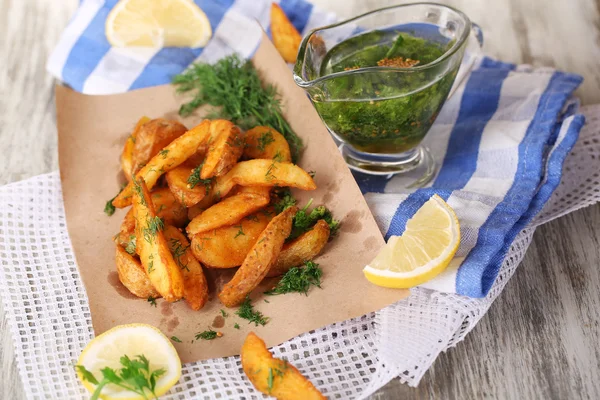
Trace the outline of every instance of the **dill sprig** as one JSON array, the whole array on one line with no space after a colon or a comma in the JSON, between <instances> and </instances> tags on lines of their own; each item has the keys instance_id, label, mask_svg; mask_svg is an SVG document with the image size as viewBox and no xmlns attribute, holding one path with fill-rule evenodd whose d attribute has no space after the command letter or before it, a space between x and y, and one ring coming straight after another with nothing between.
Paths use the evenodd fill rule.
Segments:
<instances>
[{"instance_id":1,"label":"dill sprig","mask_svg":"<svg viewBox=\"0 0 600 400\"><path fill-rule=\"evenodd\" d=\"M206 194L208 195L210 188L212 184L213 180L212 178L204 179L200 178L200 173L202 168L202 164L193 170L191 174L187 179L188 187L191 189L200 184L205 185Z\"/></svg>"},{"instance_id":2,"label":"dill sprig","mask_svg":"<svg viewBox=\"0 0 600 400\"><path fill-rule=\"evenodd\" d=\"M194 63L184 72L174 77L173 84L177 86L177 92L193 92L194 98L180 107L179 114L185 116L190 114L197 108L206 104L217 107L208 118L222 118L230 120L237 125L246 130L259 125L271 127L281 133L289 143L293 162L297 160L302 147L302 140L294 133L282 114L280 99L274 86L267 84L263 86L258 73L250 61L241 59L238 55L230 55L220 60L213 65L202 63Z\"/></svg>"},{"instance_id":3,"label":"dill sprig","mask_svg":"<svg viewBox=\"0 0 600 400\"><path fill-rule=\"evenodd\" d=\"M337 234L340 225L340 221L334 219L330 210L326 207L322 205L314 208L308 213L308 208L312 202L312 198L306 206L299 210L294 217L291 233L287 240L291 240L310 230L315 225L317 221L322 219L326 221L330 229L330 238L333 238Z\"/></svg>"},{"instance_id":4,"label":"dill sprig","mask_svg":"<svg viewBox=\"0 0 600 400\"><path fill-rule=\"evenodd\" d=\"M267 146L275 141L275 140L271 131L270 131L263 133L258 137L257 142L258 142L257 149L261 151L265 151L266 146Z\"/></svg>"},{"instance_id":5,"label":"dill sprig","mask_svg":"<svg viewBox=\"0 0 600 400\"><path fill-rule=\"evenodd\" d=\"M195 339L212 340L218 337L218 333L215 331L209 328L209 329L202 332L200 332L195 335Z\"/></svg>"},{"instance_id":6,"label":"dill sprig","mask_svg":"<svg viewBox=\"0 0 600 400\"><path fill-rule=\"evenodd\" d=\"M147 224L147 228L143 228L142 231L144 239L150 244L156 236L158 232L164 230L164 222L161 217L156 216L149 218Z\"/></svg>"},{"instance_id":7,"label":"dill sprig","mask_svg":"<svg viewBox=\"0 0 600 400\"><path fill-rule=\"evenodd\" d=\"M311 286L315 286L320 288L321 283L322 271L317 263L310 261L306 261L304 267L294 267L286 272L274 288L263 293L270 295L277 295L296 292L308 295L308 291Z\"/></svg>"},{"instance_id":8,"label":"dill sprig","mask_svg":"<svg viewBox=\"0 0 600 400\"><path fill-rule=\"evenodd\" d=\"M269 318L264 316L261 312L255 311L248 296L247 295L243 302L235 313L237 315L241 318L248 320L250 323L254 322L256 326L260 325L264 326L269 320Z\"/></svg>"},{"instance_id":9,"label":"dill sprig","mask_svg":"<svg viewBox=\"0 0 600 400\"><path fill-rule=\"evenodd\" d=\"M147 302L149 302L151 306L157 307L156 298L155 298L151 296L149 296L147 300Z\"/></svg>"},{"instance_id":10,"label":"dill sprig","mask_svg":"<svg viewBox=\"0 0 600 400\"><path fill-rule=\"evenodd\" d=\"M144 399L148 399L147 390L152 394L154 399L159 399L154 392L158 378L166 373L167 371L163 368L150 371L150 361L143 355L138 355L131 359L126 355L120 358L119 362L123 367L117 370L109 367L105 367L100 370L102 375L102 380L99 381L93 374L82 365L76 365L76 369L80 374L83 380L97 385L90 399L95 400L100 397L103 387L110 383L138 394Z\"/></svg>"},{"instance_id":11,"label":"dill sprig","mask_svg":"<svg viewBox=\"0 0 600 400\"><path fill-rule=\"evenodd\" d=\"M177 239L171 238L169 242L169 246L173 257L181 269L186 269L189 273L189 269L186 262L184 265L180 257L184 256L189 246L185 246Z\"/></svg>"}]
</instances>

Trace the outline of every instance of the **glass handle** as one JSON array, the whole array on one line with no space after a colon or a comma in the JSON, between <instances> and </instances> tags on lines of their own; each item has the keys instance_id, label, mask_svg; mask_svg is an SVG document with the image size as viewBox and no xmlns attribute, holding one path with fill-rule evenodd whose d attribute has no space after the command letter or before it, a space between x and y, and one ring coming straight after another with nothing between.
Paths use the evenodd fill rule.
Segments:
<instances>
[{"instance_id":1,"label":"glass handle","mask_svg":"<svg viewBox=\"0 0 600 400\"><path fill-rule=\"evenodd\" d=\"M483 34L479 25L472 23L470 34L462 63L457 74L457 76L448 96L448 99L451 98L458 88L468 76L475 65L477 60L482 56Z\"/></svg>"}]
</instances>

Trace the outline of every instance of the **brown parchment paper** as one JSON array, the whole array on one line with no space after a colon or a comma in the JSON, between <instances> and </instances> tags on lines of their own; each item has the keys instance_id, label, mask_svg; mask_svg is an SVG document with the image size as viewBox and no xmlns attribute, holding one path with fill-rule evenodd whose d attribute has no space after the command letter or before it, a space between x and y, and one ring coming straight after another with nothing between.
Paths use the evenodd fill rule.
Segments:
<instances>
[{"instance_id":1,"label":"brown parchment paper","mask_svg":"<svg viewBox=\"0 0 600 400\"><path fill-rule=\"evenodd\" d=\"M138 322L154 325L170 337L177 336L183 343L174 343L183 362L229 356L238 354L247 332L254 331L271 347L304 332L380 309L407 296L409 291L386 289L372 285L363 276L362 269L376 254L384 241L357 185L333 141L304 92L294 84L290 70L265 36L253 59L264 80L276 85L282 97L286 117L294 130L303 138L306 147L300 163L304 169L316 171L317 190L309 192L295 191L301 205L313 197L313 205L326 204L342 222L340 233L325 249L324 254L317 259L324 272L322 289L313 288L308 297L300 294L266 296L261 293L274 284L273 279L254 291L252 297L255 308L271 319L267 325L257 327L234 315L235 309L227 309L229 317L221 318L220 305L213 286L208 304L200 311L192 311L184 301L171 304L159 299L156 309L145 300L134 297L119 282L114 261L115 245L112 240L126 212L120 209L110 218L103 213L105 202L117 193L121 181L119 159L123 144L138 119L143 115L181 120L189 129L202 120L201 112L184 120L179 117L177 111L183 99L168 85L138 90L119 95L87 96L61 86L56 86L56 98L60 170L68 230L89 300L93 327L97 335L117 325ZM224 333L223 337L211 341L193 340L195 334L209 327ZM224 282L231 276L231 272L216 279ZM232 328L237 321L241 330Z\"/></svg>"}]
</instances>

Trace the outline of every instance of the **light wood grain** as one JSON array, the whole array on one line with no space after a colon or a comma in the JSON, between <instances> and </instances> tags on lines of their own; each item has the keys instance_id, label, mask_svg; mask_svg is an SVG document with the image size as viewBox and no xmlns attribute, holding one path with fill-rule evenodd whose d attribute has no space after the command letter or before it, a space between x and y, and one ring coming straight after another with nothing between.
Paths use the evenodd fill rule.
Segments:
<instances>
[{"instance_id":1,"label":"light wood grain","mask_svg":"<svg viewBox=\"0 0 600 400\"><path fill-rule=\"evenodd\" d=\"M592 206L538 228L525 259L502 294L476 328L455 348L441 355L415 390L394 380L375 395L372 399L480 399L531 399L600 398L600 274L597 267L600 263L600 207ZM3 156L0 160L0 185L57 169L54 103L51 78L45 71L45 60L78 4L77 0L0 0L0 144ZM586 104L600 103L600 42L600 2L592 0L456 0L443 2L464 10L485 31L485 53L505 61L550 66L584 75L586 81L578 93ZM12 338L3 317L0 321L0 366L0 399L22 399L23 391L14 360ZM395 0L313 0L318 5L346 18L382 6L408 2Z\"/></svg>"}]
</instances>

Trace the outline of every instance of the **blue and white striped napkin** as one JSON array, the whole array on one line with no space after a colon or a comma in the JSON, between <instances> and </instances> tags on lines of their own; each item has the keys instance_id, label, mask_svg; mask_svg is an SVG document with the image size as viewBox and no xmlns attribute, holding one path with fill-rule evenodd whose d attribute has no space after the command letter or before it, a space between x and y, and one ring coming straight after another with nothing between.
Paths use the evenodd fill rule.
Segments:
<instances>
[{"instance_id":1,"label":"blue and white striped napkin","mask_svg":"<svg viewBox=\"0 0 600 400\"><path fill-rule=\"evenodd\" d=\"M584 120L571 96L582 80L579 76L555 71L507 64L485 58L478 61L473 71L447 102L425 140L440 166L439 173L429 186L410 194L402 193L402 177L376 177L354 174L386 238L403 232L406 222L432 194L437 193L455 209L461 223L462 240L456 257L446 272L424 286L437 290L474 297L485 297L496 278L501 264L515 237L542 208L561 179L563 161L577 139ZM194 0L207 14L215 34L205 49L112 49L104 35L104 20L117 0L84 0L68 26L48 62L48 71L76 90L89 94L117 93L139 88L169 83L174 75L182 71L194 60L214 61L234 51L249 58L258 46L260 35L255 19L268 28L271 1L265 0ZM335 15L317 10L303 0L280 0L280 4L300 33L335 21Z\"/></svg>"}]
</instances>

